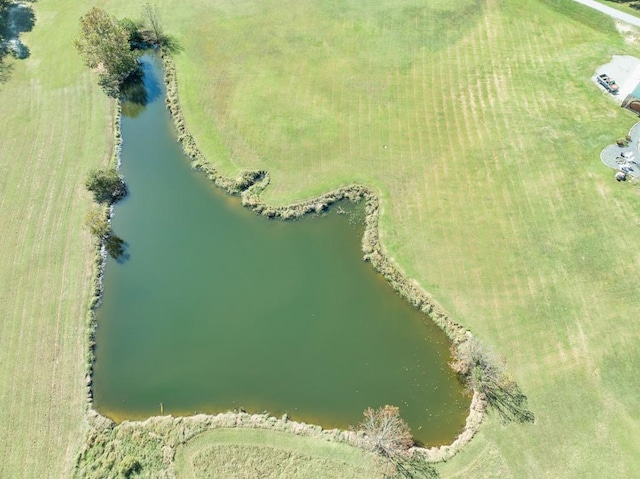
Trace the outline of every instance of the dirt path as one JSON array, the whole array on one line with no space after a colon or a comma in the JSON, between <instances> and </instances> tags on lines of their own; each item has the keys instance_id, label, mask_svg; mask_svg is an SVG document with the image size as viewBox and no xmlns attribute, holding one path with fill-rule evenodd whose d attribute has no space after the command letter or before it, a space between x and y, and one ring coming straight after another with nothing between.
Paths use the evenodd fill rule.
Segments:
<instances>
[{"instance_id":1,"label":"dirt path","mask_svg":"<svg viewBox=\"0 0 640 479\"><path fill-rule=\"evenodd\" d=\"M622 12L614 8L602 4L595 0L574 0L577 2L589 7L597 10L615 19L623 21L632 25L640 27L640 18L627 13Z\"/></svg>"}]
</instances>

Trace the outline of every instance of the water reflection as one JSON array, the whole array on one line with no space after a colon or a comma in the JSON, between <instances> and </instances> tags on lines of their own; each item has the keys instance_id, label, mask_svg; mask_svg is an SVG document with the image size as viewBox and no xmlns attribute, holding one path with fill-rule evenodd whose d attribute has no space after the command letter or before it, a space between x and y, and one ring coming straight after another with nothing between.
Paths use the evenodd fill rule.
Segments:
<instances>
[{"instance_id":1,"label":"water reflection","mask_svg":"<svg viewBox=\"0 0 640 479\"><path fill-rule=\"evenodd\" d=\"M159 78L155 74L152 67L148 61L142 61L139 69L126 80L121 89L122 115L131 118L135 118L139 116L148 104L153 102L160 98L162 90Z\"/></svg>"}]
</instances>

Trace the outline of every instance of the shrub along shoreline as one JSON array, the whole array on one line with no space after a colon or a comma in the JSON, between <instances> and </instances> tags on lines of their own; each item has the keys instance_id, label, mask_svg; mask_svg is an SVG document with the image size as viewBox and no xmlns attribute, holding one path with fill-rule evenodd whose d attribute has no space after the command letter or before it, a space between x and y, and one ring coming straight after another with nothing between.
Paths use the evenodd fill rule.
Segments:
<instances>
[{"instance_id":1,"label":"shrub along shoreline","mask_svg":"<svg viewBox=\"0 0 640 479\"><path fill-rule=\"evenodd\" d=\"M86 416L90 427L81 450L76 458L76 475L80 477L100 477L101 472L115 468L123 472L158 467L168 473L173 463L177 447L186 443L196 435L217 428L255 428L286 432L364 447L365 443L362 433L336 429L324 430L321 426L292 421L285 415L278 419L267 414L249 414L243 411L221 413L214 415L199 414L187 417L158 416L142 421L124 421L118 425L94 410L92 382L95 353L96 308L102 299L102 282L106 258L104 247L96 240L92 285L94 292L87 318L87 348L86 363L87 407ZM379 240L378 224L379 214L379 198L369 189L360 185L349 185L308 200L281 207L274 207L263 202L259 194L269 185L270 177L267 171L244 171L235 179L221 175L204 156L189 132L180 106L175 65L169 54L161 51L167 92L166 105L171 114L184 152L191 158L193 167L202 172L217 186L232 195L239 195L244 206L265 217L283 220L293 220L308 214L319 214L338 201L348 200L354 203L365 201L365 229L362 241L363 259L370 262L377 271L384 276L396 292L425 314L425 320L432 320L444 331L454 348L472 338L471 332L452 320L425 291L407 277L389 260ZM438 462L450 459L473 438L483 419L488 403L477 389L473 394L465 426L451 444L427 448L414 446L410 451L430 462ZM114 148L109 166L119 166L122 141L120 126L121 104L116 100L113 128ZM131 455L133 444L146 452L143 459ZM128 447L117 448L122 441L131 441ZM110 222L112 210L105 207L105 214Z\"/></svg>"}]
</instances>

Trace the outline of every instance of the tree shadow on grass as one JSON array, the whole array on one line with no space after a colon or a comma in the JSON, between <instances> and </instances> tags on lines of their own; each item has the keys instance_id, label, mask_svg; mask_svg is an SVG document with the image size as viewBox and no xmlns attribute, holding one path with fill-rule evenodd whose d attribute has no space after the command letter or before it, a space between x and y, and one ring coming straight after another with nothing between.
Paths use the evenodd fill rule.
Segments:
<instances>
[{"instance_id":1,"label":"tree shadow on grass","mask_svg":"<svg viewBox=\"0 0 640 479\"><path fill-rule=\"evenodd\" d=\"M2 61L2 58L0 58L0 84L6 83L10 78L13 67L13 65L11 64L7 64Z\"/></svg>"},{"instance_id":2,"label":"tree shadow on grass","mask_svg":"<svg viewBox=\"0 0 640 479\"><path fill-rule=\"evenodd\" d=\"M14 3L0 13L0 84L7 82L11 76L12 66L3 61L5 56L10 55L17 59L24 59L30 56L30 50L20 39L21 34L32 30L35 24L36 19L35 14L31 6L23 3Z\"/></svg>"},{"instance_id":3,"label":"tree shadow on grass","mask_svg":"<svg viewBox=\"0 0 640 479\"><path fill-rule=\"evenodd\" d=\"M490 408L488 412L495 411L498 415L503 423L517 422L518 423L533 423L535 420L535 414L529 410L528 405L527 397L515 382L509 381L508 383L484 392Z\"/></svg>"},{"instance_id":4,"label":"tree shadow on grass","mask_svg":"<svg viewBox=\"0 0 640 479\"><path fill-rule=\"evenodd\" d=\"M7 24L10 30L11 36L19 36L21 33L30 32L35 25L36 18L33 10L30 6L23 4L16 4L8 8L7 12L8 16L8 20Z\"/></svg>"},{"instance_id":5,"label":"tree shadow on grass","mask_svg":"<svg viewBox=\"0 0 640 479\"><path fill-rule=\"evenodd\" d=\"M3 39L2 46L4 53L8 53L16 58L21 59L27 58L30 54L29 48L21 42L20 37L21 33L30 32L33 28L36 20L34 11L31 7L25 4L12 4L2 14L0 25L0 37Z\"/></svg>"},{"instance_id":6,"label":"tree shadow on grass","mask_svg":"<svg viewBox=\"0 0 640 479\"><path fill-rule=\"evenodd\" d=\"M439 479L439 473L431 463L426 462L423 458L415 457L401 457L389 458L389 459L395 468L395 473L391 478L404 479Z\"/></svg>"},{"instance_id":7,"label":"tree shadow on grass","mask_svg":"<svg viewBox=\"0 0 640 479\"><path fill-rule=\"evenodd\" d=\"M504 370L504 359L500 359L486 346L476 338L472 337L456 345L452 349L453 361L449 364L458 373L470 392L477 391L488 405L488 413L495 411L504 423L514 422L523 423L532 423L535 419L534 414L529 410L526 396L517 384Z\"/></svg>"}]
</instances>

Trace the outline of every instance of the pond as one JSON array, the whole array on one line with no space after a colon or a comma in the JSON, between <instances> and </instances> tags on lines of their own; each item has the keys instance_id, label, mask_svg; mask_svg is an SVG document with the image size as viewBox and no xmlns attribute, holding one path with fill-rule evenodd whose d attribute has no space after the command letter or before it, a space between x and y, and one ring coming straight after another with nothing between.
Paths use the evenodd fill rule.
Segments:
<instances>
[{"instance_id":1,"label":"pond","mask_svg":"<svg viewBox=\"0 0 640 479\"><path fill-rule=\"evenodd\" d=\"M93 380L95 409L114 420L141 419L160 414L184 415L221 412L243 408L250 412L266 411L277 416L288 413L292 419L332 427L346 428L360 422L364 408L396 404L417 440L425 444L449 443L464 426L470 401L449 365L449 342L443 332L395 293L382 276L361 258L362 208L343 204L332 207L326 215L287 222L263 218L241 206L239 198L226 195L201 173L193 171L179 144L164 99L161 64L154 57L144 56L146 106L124 105L122 123L123 142L121 171L130 194L114 207L113 230L127 242L127 260L117 262L109 258L105 267L103 301L97 310L96 357Z\"/></svg>"}]
</instances>

